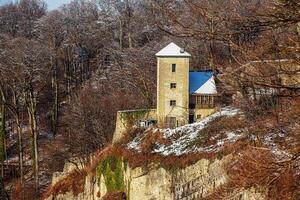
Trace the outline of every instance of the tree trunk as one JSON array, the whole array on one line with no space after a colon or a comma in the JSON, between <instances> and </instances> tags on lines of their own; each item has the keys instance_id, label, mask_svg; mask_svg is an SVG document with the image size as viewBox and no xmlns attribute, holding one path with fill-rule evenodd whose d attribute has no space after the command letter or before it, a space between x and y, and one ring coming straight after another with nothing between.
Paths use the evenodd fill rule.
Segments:
<instances>
[{"instance_id":1,"label":"tree trunk","mask_svg":"<svg viewBox=\"0 0 300 200\"><path fill-rule=\"evenodd\" d=\"M88 55L86 63L87 63L87 79L90 79L91 75L90 62L90 60L89 55Z\"/></svg>"},{"instance_id":2,"label":"tree trunk","mask_svg":"<svg viewBox=\"0 0 300 200\"><path fill-rule=\"evenodd\" d=\"M210 69L215 69L214 62L214 52L213 54L214 49L213 48L214 44L213 40L214 30L214 21L212 18L210 24L211 37L209 43L209 47L210 61L209 63Z\"/></svg>"},{"instance_id":3,"label":"tree trunk","mask_svg":"<svg viewBox=\"0 0 300 200\"><path fill-rule=\"evenodd\" d=\"M64 73L65 83L65 87L66 95L68 98L68 102L71 102L71 84L72 80L71 73L71 69L69 51L69 47L66 47L65 52L65 57L64 55L65 61L65 68Z\"/></svg>"},{"instance_id":4,"label":"tree trunk","mask_svg":"<svg viewBox=\"0 0 300 200\"><path fill-rule=\"evenodd\" d=\"M119 45L122 50L123 47L123 24L121 19L119 17L118 21L119 19Z\"/></svg>"},{"instance_id":5,"label":"tree trunk","mask_svg":"<svg viewBox=\"0 0 300 200\"><path fill-rule=\"evenodd\" d=\"M257 102L257 97L254 83L253 81L251 86L253 98L255 104L257 104L258 100Z\"/></svg>"},{"instance_id":6,"label":"tree trunk","mask_svg":"<svg viewBox=\"0 0 300 200\"><path fill-rule=\"evenodd\" d=\"M132 39L132 35L130 31L128 34L128 40L130 50L132 47L133 49Z\"/></svg>"},{"instance_id":7,"label":"tree trunk","mask_svg":"<svg viewBox=\"0 0 300 200\"><path fill-rule=\"evenodd\" d=\"M298 39L296 42L296 47L299 48L300 48L300 21L297 25L296 30L297 28L298 35L297 39ZM298 59L300 57L298 53L297 56Z\"/></svg>"},{"instance_id":8,"label":"tree trunk","mask_svg":"<svg viewBox=\"0 0 300 200\"><path fill-rule=\"evenodd\" d=\"M57 58L55 58L55 62L53 66L52 76L51 80L52 86L52 95L53 101L52 110L51 123L53 135L55 137L57 133L58 117L58 90L57 67L58 63Z\"/></svg>"},{"instance_id":9,"label":"tree trunk","mask_svg":"<svg viewBox=\"0 0 300 200\"><path fill-rule=\"evenodd\" d=\"M19 98L15 87L13 90L13 102L15 110L14 112L14 116L17 128L18 140L19 158L19 163L20 177L22 189L23 191L24 181L24 175L23 158L23 136L20 119L20 111Z\"/></svg>"},{"instance_id":10,"label":"tree trunk","mask_svg":"<svg viewBox=\"0 0 300 200\"><path fill-rule=\"evenodd\" d=\"M34 174L35 188L36 190L38 187L39 182L38 175L38 169L39 171L38 164L38 146L37 141L38 137L37 130L37 122L36 115L37 117L36 102L36 97L35 95L32 87L30 87L28 91L27 107L28 113L29 122L30 132L31 153L31 154L33 161L33 166L32 164Z\"/></svg>"},{"instance_id":11,"label":"tree trunk","mask_svg":"<svg viewBox=\"0 0 300 200\"><path fill-rule=\"evenodd\" d=\"M82 85L84 80L84 63L81 59L80 64L80 85Z\"/></svg>"},{"instance_id":12,"label":"tree trunk","mask_svg":"<svg viewBox=\"0 0 300 200\"><path fill-rule=\"evenodd\" d=\"M1 101L0 108L0 119L1 117L0 126L0 152L1 170L1 175L2 179L4 175L4 163L6 156L6 122L5 115L6 117L5 102L5 98L3 88L4 87L0 86Z\"/></svg>"},{"instance_id":13,"label":"tree trunk","mask_svg":"<svg viewBox=\"0 0 300 200\"><path fill-rule=\"evenodd\" d=\"M1 177L0 182L0 199L3 200L9 200L10 199L8 194L6 190L5 189L4 182L3 184L3 180Z\"/></svg>"}]
</instances>

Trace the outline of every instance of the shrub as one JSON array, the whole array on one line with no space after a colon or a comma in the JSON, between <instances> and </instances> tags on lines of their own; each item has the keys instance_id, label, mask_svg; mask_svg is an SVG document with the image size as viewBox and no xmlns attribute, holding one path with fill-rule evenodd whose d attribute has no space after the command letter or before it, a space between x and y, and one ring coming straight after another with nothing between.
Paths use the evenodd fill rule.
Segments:
<instances>
[{"instance_id":1,"label":"shrub","mask_svg":"<svg viewBox=\"0 0 300 200\"><path fill-rule=\"evenodd\" d=\"M72 171L67 177L58 182L53 186L52 186L48 189L44 195L43 199L45 199L49 197L51 195L55 197L56 196L59 194L65 194L68 192L72 191L74 196L77 196L84 191L85 179L86 175L87 175L85 171L83 170L81 171L77 170Z\"/></svg>"},{"instance_id":2,"label":"shrub","mask_svg":"<svg viewBox=\"0 0 300 200\"><path fill-rule=\"evenodd\" d=\"M227 167L228 174L230 178L231 182L235 188L248 188L260 186L267 189L269 199L275 200L286 199L296 199L299 192L299 184L300 176L297 172L297 167L299 167L299 156L289 160L282 161L277 159L272 153L270 149L264 148L249 147L241 153L235 157L235 162L231 162Z\"/></svg>"},{"instance_id":3,"label":"shrub","mask_svg":"<svg viewBox=\"0 0 300 200\"><path fill-rule=\"evenodd\" d=\"M141 151L144 153L148 153L152 152L157 144L168 144L170 141L168 139L164 138L162 133L160 132L152 132L152 129L151 132L145 133L146 134L145 137L142 142L140 146L141 146Z\"/></svg>"}]
</instances>

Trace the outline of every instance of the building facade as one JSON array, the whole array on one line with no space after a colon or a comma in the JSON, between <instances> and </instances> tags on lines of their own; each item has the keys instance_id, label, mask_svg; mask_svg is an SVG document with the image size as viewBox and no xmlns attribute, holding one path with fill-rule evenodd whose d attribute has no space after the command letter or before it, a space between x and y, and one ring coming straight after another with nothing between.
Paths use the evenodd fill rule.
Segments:
<instances>
[{"instance_id":1,"label":"building facade","mask_svg":"<svg viewBox=\"0 0 300 200\"><path fill-rule=\"evenodd\" d=\"M184 125L188 123L189 109L189 60L191 55L173 43L171 43L166 47L156 54L157 60L157 110L158 124L169 127L180 126Z\"/></svg>"},{"instance_id":2,"label":"building facade","mask_svg":"<svg viewBox=\"0 0 300 200\"><path fill-rule=\"evenodd\" d=\"M191 55L183 49L173 43L171 43L156 54L157 62L157 105L155 109L119 111L117 115L116 126L114 137L114 142L119 141L127 130L134 125L146 128L150 126L158 126L164 128L173 128L196 122L214 113L215 111L215 99L217 92L213 72L209 71L204 72L198 71L190 71L190 59Z\"/></svg>"},{"instance_id":3,"label":"building facade","mask_svg":"<svg viewBox=\"0 0 300 200\"><path fill-rule=\"evenodd\" d=\"M189 107L190 110L189 115L189 122L191 123L196 122L212 114L216 111L216 99L218 95L215 82L214 75L212 71L206 71L202 72L196 71L197 72L192 71L190 72L189 73L189 96L190 94Z\"/></svg>"},{"instance_id":4,"label":"building facade","mask_svg":"<svg viewBox=\"0 0 300 200\"><path fill-rule=\"evenodd\" d=\"M156 54L157 60L157 114L158 124L165 127L176 127L195 122L215 112L215 99L217 92L213 73L209 71L207 72L194 72L190 71L189 60L191 55L182 48L173 43L171 43Z\"/></svg>"}]
</instances>

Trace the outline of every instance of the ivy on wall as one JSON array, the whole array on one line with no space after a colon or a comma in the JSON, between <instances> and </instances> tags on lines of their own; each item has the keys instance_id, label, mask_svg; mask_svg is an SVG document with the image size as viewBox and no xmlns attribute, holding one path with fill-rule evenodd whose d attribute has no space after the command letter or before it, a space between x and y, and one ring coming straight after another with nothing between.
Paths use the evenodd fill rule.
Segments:
<instances>
[{"instance_id":1,"label":"ivy on wall","mask_svg":"<svg viewBox=\"0 0 300 200\"><path fill-rule=\"evenodd\" d=\"M120 113L120 119L122 123L127 129L132 127L137 120L142 119L148 116L151 110L134 110L136 111L132 111L124 112Z\"/></svg>"}]
</instances>

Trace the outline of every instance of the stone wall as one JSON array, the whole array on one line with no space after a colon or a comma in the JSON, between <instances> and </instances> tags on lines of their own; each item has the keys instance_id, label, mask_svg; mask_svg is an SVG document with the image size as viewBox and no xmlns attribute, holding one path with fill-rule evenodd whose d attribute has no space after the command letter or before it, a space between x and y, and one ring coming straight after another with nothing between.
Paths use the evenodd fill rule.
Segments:
<instances>
[{"instance_id":1,"label":"stone wall","mask_svg":"<svg viewBox=\"0 0 300 200\"><path fill-rule=\"evenodd\" d=\"M145 109L141 110L133 110L121 111L117 112L116 127L113 138L113 143L115 143L121 140L128 129L131 124L128 122L131 120L136 120L134 121L143 120L152 120L152 119L156 120L157 118L156 110L154 109Z\"/></svg>"}]
</instances>

